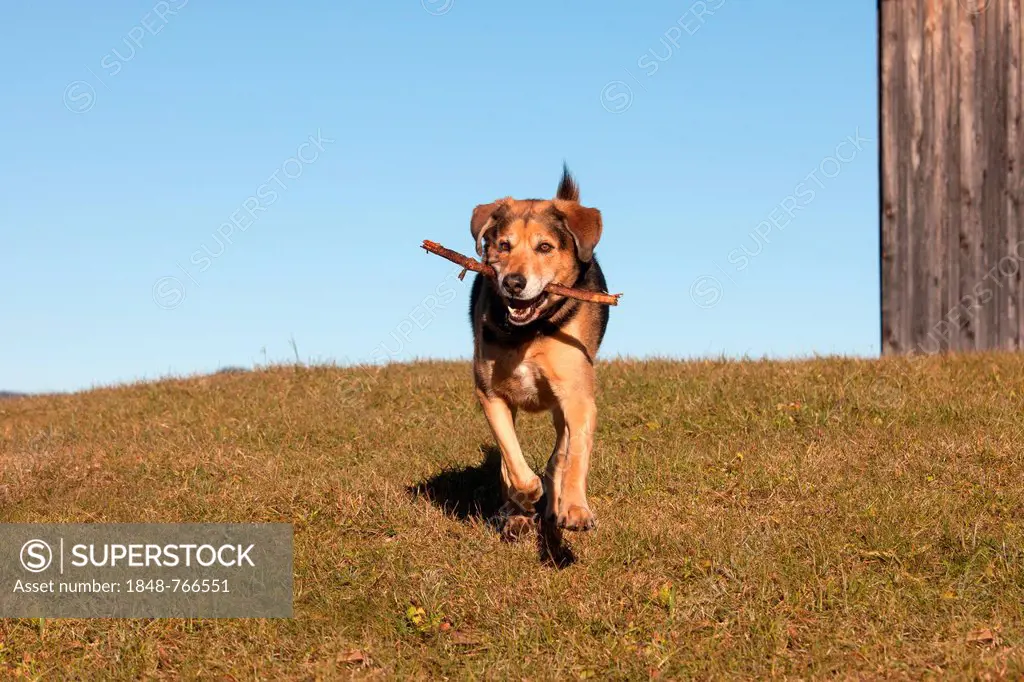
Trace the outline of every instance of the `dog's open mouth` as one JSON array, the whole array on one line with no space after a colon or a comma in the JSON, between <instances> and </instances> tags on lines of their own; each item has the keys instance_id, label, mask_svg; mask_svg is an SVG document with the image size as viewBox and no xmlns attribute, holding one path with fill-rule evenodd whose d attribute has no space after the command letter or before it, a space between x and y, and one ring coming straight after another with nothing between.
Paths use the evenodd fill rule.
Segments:
<instances>
[{"instance_id":1,"label":"dog's open mouth","mask_svg":"<svg viewBox=\"0 0 1024 682\"><path fill-rule=\"evenodd\" d=\"M547 293L543 293L531 299L526 300L514 299L506 299L509 320L514 324L519 325L524 325L530 323L536 318L541 307L547 297Z\"/></svg>"}]
</instances>

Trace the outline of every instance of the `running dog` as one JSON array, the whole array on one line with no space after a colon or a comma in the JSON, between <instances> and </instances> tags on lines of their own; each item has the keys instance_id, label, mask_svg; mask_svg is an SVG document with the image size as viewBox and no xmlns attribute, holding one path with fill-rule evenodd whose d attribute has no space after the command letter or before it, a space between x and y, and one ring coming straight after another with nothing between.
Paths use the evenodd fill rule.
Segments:
<instances>
[{"instance_id":1,"label":"running dog","mask_svg":"<svg viewBox=\"0 0 1024 682\"><path fill-rule=\"evenodd\" d=\"M546 293L543 288L550 283L600 292L607 291L605 279L593 252L602 234L601 212L579 204L579 188L565 166L554 200L505 198L475 207L471 219L471 232L480 258L496 270L496 279L476 275L471 292L470 317L473 330L475 391L500 450L506 536L516 537L531 526L538 511L560 528L577 531L592 530L597 522L587 500L586 485L597 420L594 360L608 324L609 307ZM555 432L555 444L542 480L528 465L517 439L514 422L519 408L528 412L551 411Z\"/></svg>"}]
</instances>

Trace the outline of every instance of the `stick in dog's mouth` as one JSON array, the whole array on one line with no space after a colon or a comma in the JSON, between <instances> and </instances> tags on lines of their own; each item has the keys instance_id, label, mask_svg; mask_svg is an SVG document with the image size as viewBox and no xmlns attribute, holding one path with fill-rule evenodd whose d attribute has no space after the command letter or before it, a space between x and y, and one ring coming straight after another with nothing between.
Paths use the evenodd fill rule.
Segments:
<instances>
[{"instance_id":1,"label":"stick in dog's mouth","mask_svg":"<svg viewBox=\"0 0 1024 682\"><path fill-rule=\"evenodd\" d=\"M460 281L468 270L480 273L492 279L497 278L494 268L444 247L438 243L423 239L422 249L440 256L463 267L463 271L459 275ZM603 305L616 306L622 294L614 294L570 288L555 284L550 282L545 288L546 292Z\"/></svg>"}]
</instances>

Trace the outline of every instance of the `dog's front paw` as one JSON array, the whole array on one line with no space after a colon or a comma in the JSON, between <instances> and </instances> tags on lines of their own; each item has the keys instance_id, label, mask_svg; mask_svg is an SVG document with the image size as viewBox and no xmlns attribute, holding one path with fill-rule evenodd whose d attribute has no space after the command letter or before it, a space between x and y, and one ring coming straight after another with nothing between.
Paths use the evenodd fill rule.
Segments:
<instances>
[{"instance_id":1,"label":"dog's front paw","mask_svg":"<svg viewBox=\"0 0 1024 682\"><path fill-rule=\"evenodd\" d=\"M564 529L572 531L588 531L596 528L596 518L589 508L583 505L571 504L562 513L558 515L558 527Z\"/></svg>"},{"instance_id":2,"label":"dog's front paw","mask_svg":"<svg viewBox=\"0 0 1024 682\"><path fill-rule=\"evenodd\" d=\"M542 483L539 477L534 477L534 480L530 482L527 487L521 490L512 489L508 495L509 501L513 503L520 511L526 514L534 514L536 503L540 500L544 492Z\"/></svg>"}]
</instances>

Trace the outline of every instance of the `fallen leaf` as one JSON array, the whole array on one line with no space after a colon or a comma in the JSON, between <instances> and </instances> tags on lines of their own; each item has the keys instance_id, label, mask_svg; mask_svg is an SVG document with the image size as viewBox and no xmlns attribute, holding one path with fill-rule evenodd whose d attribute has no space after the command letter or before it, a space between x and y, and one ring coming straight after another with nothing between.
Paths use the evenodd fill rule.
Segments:
<instances>
[{"instance_id":1,"label":"fallen leaf","mask_svg":"<svg viewBox=\"0 0 1024 682\"><path fill-rule=\"evenodd\" d=\"M352 649L338 654L337 659L337 663L352 664L361 664L367 661L368 657L364 652L356 649Z\"/></svg>"},{"instance_id":2,"label":"fallen leaf","mask_svg":"<svg viewBox=\"0 0 1024 682\"><path fill-rule=\"evenodd\" d=\"M976 630L968 634L967 637L967 642L975 642L985 644L997 642L997 635L989 628L981 628L983 629Z\"/></svg>"},{"instance_id":3,"label":"fallen leaf","mask_svg":"<svg viewBox=\"0 0 1024 682\"><path fill-rule=\"evenodd\" d=\"M459 631L452 631L448 640L454 644L468 646L473 646L481 644L482 640L477 636L470 633Z\"/></svg>"},{"instance_id":4,"label":"fallen leaf","mask_svg":"<svg viewBox=\"0 0 1024 682\"><path fill-rule=\"evenodd\" d=\"M426 614L424 609L411 604L407 609L405 616L407 621L413 626L420 627L426 619Z\"/></svg>"}]
</instances>

